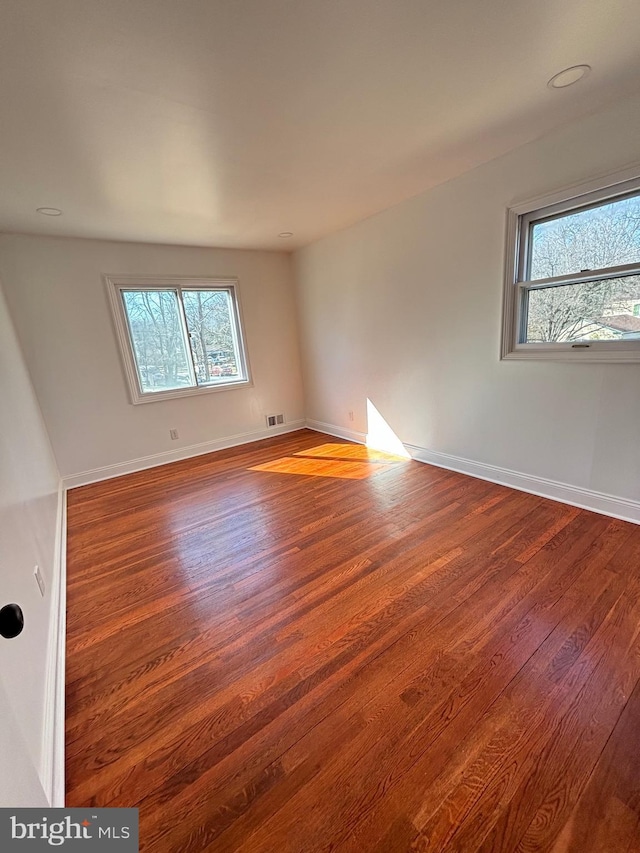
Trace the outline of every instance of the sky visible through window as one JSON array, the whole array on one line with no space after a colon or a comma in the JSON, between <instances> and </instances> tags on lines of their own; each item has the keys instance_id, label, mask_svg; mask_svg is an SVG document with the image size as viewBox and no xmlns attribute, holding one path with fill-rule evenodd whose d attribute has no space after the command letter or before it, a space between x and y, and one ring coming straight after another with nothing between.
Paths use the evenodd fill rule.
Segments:
<instances>
[{"instance_id":1,"label":"sky visible through window","mask_svg":"<svg viewBox=\"0 0 640 853\"><path fill-rule=\"evenodd\" d=\"M546 222L534 223L532 230L532 241L530 279L534 280L631 263L640 263L640 195L556 218Z\"/></svg>"},{"instance_id":2,"label":"sky visible through window","mask_svg":"<svg viewBox=\"0 0 640 853\"><path fill-rule=\"evenodd\" d=\"M628 264L640 263L640 195L611 202L532 225L530 247L530 281L538 280ZM526 324L526 342L578 341L587 340L614 340L640 338L640 274L577 284L569 284L529 291Z\"/></svg>"}]
</instances>

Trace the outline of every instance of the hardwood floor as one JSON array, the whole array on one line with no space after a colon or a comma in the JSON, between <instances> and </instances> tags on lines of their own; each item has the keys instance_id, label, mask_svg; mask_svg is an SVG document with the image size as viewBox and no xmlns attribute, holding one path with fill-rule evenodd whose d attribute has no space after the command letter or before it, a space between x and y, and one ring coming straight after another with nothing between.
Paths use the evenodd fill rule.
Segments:
<instances>
[{"instance_id":1,"label":"hardwood floor","mask_svg":"<svg viewBox=\"0 0 640 853\"><path fill-rule=\"evenodd\" d=\"M546 851L580 853L640 851L640 527L412 461L402 461L306 430L74 490L68 501L67 805L138 806L144 851L350 851Z\"/></svg>"}]
</instances>

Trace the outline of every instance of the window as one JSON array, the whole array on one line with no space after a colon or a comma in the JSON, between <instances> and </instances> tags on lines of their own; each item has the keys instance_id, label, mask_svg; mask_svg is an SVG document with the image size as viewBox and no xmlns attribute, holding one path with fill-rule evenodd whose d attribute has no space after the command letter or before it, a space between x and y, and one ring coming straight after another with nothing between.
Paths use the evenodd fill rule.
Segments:
<instances>
[{"instance_id":1,"label":"window","mask_svg":"<svg viewBox=\"0 0 640 853\"><path fill-rule=\"evenodd\" d=\"M249 385L248 365L243 340L236 282L231 280L197 280L189 279L169 280L105 277L132 401L138 403L211 391Z\"/></svg>"},{"instance_id":2,"label":"window","mask_svg":"<svg viewBox=\"0 0 640 853\"><path fill-rule=\"evenodd\" d=\"M509 211L502 353L503 358L603 361L640 361L640 180L624 178L615 182L610 179L585 191L559 194L534 204L521 205Z\"/></svg>"}]
</instances>

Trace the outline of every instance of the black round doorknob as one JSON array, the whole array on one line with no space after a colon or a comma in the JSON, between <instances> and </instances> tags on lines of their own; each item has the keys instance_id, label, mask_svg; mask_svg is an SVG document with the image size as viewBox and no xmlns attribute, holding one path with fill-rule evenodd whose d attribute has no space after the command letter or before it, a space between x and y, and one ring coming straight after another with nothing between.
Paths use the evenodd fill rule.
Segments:
<instances>
[{"instance_id":1,"label":"black round doorknob","mask_svg":"<svg viewBox=\"0 0 640 853\"><path fill-rule=\"evenodd\" d=\"M0 609L0 635L7 639L15 638L22 632L24 625L24 618L23 613L19 605L12 603L5 606Z\"/></svg>"}]
</instances>

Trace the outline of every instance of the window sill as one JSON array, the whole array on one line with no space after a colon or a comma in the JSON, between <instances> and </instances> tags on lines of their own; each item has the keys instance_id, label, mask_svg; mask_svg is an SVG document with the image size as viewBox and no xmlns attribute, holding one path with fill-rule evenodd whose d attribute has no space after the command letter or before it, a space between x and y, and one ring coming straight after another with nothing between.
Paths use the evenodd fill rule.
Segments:
<instances>
[{"instance_id":1,"label":"window sill","mask_svg":"<svg viewBox=\"0 0 640 853\"><path fill-rule=\"evenodd\" d=\"M573 349L569 347L556 347L552 345L531 345L518 347L501 355L501 360L534 360L579 363L640 363L640 347L624 349L608 349L596 348L592 345L588 348Z\"/></svg>"},{"instance_id":2,"label":"window sill","mask_svg":"<svg viewBox=\"0 0 640 853\"><path fill-rule=\"evenodd\" d=\"M138 393L132 397L131 402L135 405L157 402L162 400L175 399L225 391L242 388L253 387L253 382L249 379L245 379L212 386L190 387L182 389L173 389L165 391Z\"/></svg>"}]
</instances>

